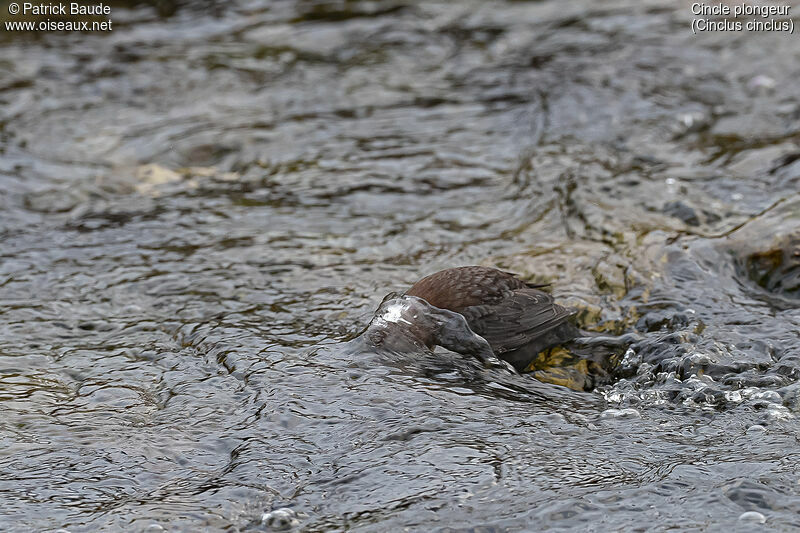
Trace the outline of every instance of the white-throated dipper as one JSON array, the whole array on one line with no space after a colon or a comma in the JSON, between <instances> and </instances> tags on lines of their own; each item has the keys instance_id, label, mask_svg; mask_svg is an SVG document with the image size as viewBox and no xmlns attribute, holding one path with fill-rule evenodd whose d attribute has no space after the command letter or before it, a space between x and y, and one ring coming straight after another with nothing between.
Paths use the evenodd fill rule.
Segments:
<instances>
[{"instance_id":1,"label":"white-throated dipper","mask_svg":"<svg viewBox=\"0 0 800 533\"><path fill-rule=\"evenodd\" d=\"M469 266L442 270L419 280L402 296L385 300L363 335L370 344L394 351L404 351L441 346L455 352L475 356L486 362L495 356L508 362L521 372L542 350L573 338L577 329L568 322L572 312L555 303L551 295L538 289L543 286L524 282L513 274L489 267Z\"/></svg>"}]
</instances>

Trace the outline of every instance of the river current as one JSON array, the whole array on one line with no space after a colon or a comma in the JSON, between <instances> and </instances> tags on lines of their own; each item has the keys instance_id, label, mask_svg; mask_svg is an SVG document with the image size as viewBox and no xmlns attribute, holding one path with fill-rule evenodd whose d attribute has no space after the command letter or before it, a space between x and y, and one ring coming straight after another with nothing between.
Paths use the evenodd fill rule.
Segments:
<instances>
[{"instance_id":1,"label":"river current","mask_svg":"<svg viewBox=\"0 0 800 533\"><path fill-rule=\"evenodd\" d=\"M743 531L800 529L800 61L800 41L788 32L692 32L691 3L621 0L458 2L296 0L166 1L111 3L112 32L0 32L0 528L4 531L266 531L282 527L274 510L296 531ZM558 302L576 309L578 324L616 357L612 379L588 392L564 387L557 368L534 375L488 370L452 352L354 356L346 345L363 330L384 297L439 269L472 264L499 267L547 284ZM0 2L3 22L10 2Z\"/></svg>"}]
</instances>

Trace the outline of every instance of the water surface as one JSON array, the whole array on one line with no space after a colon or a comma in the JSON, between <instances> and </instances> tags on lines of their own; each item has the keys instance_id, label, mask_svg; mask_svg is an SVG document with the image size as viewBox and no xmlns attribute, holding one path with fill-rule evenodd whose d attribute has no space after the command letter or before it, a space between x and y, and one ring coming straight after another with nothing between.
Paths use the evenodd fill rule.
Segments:
<instances>
[{"instance_id":1,"label":"water surface","mask_svg":"<svg viewBox=\"0 0 800 533\"><path fill-rule=\"evenodd\" d=\"M102 34L0 33L0 521L3 531L260 531L263 512L292 507L302 531L738 530L800 528L800 430L796 419L800 398L800 90L797 36L775 33L691 33L689 2L402 2L117 2L113 6L114 31ZM537 282L549 282L558 301L576 308L582 328L626 340L614 383L586 393L494 370L449 353L354 357L342 347L364 327L384 296L437 269L468 264L499 266ZM764 515L765 525L746 521L748 510Z\"/></svg>"}]
</instances>

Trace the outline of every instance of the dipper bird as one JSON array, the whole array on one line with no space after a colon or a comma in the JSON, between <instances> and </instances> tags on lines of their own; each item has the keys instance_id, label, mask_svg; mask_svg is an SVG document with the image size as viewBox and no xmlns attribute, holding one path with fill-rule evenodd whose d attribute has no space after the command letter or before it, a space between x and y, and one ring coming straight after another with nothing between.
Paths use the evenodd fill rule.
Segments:
<instances>
[{"instance_id":1,"label":"dipper bird","mask_svg":"<svg viewBox=\"0 0 800 533\"><path fill-rule=\"evenodd\" d=\"M470 330L487 342L494 355L510 363L519 371L523 371L537 355L547 348L569 340L577 335L577 328L568 321L573 312L555 303L551 295L538 289L544 286L525 282L511 273L492 268L479 266L468 266L442 270L419 280L405 293L406 297L421 298L435 308L451 311L464 317Z\"/></svg>"}]
</instances>

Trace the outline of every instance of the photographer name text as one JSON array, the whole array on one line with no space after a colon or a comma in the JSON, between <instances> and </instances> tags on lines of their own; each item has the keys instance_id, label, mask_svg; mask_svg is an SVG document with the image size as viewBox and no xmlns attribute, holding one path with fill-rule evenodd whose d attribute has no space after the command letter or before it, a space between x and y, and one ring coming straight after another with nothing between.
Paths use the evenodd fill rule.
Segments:
<instances>
[{"instance_id":1,"label":"photographer name text","mask_svg":"<svg viewBox=\"0 0 800 533\"><path fill-rule=\"evenodd\" d=\"M25 2L21 3L13 2L8 5L8 13L13 16L21 16L38 17L38 20L7 20L4 24L6 31L100 31L107 32L112 31L112 21L109 17L105 20L62 20L69 17L107 17L111 15L111 5L100 3L88 5L76 2L66 3L54 2L42 3ZM59 17L55 19L45 18L49 16Z\"/></svg>"}]
</instances>

